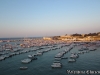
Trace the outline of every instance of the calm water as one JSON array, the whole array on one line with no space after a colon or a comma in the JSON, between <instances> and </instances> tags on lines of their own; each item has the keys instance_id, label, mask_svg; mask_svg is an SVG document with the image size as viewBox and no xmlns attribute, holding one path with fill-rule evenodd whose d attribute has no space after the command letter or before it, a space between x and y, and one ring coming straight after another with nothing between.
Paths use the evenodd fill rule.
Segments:
<instances>
[{"instance_id":1,"label":"calm water","mask_svg":"<svg viewBox=\"0 0 100 75\"><path fill-rule=\"evenodd\" d=\"M0 61L0 75L68 75L66 72L66 70L79 70L83 71L90 70L96 71L100 70L100 48L99 48L95 51L91 51L88 53L80 54L78 59L76 59L76 62L72 63L68 63L68 59L62 59L61 62L63 66L61 67L63 68L51 68L51 66L54 60L54 56L59 52L67 48L68 47L63 47L63 48L55 50L52 50L46 53L45 53L41 56L37 56L38 59L36 60L34 60L28 64L22 64L21 61L22 60L29 57L27 56L30 54L36 53L36 51L32 52L30 52L23 54L17 55L6 59L2 61ZM71 52L75 52L78 53L78 47L73 48L70 52L69 52L64 55L65 56L69 57L71 53ZM18 68L22 66L26 66L29 68L26 70L21 70ZM74 74L69 74L69 75L73 75ZM43 48L42 50L44 50Z\"/></svg>"},{"instance_id":2,"label":"calm water","mask_svg":"<svg viewBox=\"0 0 100 75\"><path fill-rule=\"evenodd\" d=\"M38 39L43 37L20 37L18 38L0 38L0 40L19 40L27 38L30 39Z\"/></svg>"}]
</instances>

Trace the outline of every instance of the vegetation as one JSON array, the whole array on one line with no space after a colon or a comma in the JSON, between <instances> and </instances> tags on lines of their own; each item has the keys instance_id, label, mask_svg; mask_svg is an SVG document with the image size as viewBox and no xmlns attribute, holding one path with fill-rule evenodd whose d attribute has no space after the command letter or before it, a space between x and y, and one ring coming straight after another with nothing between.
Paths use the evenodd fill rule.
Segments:
<instances>
[{"instance_id":1,"label":"vegetation","mask_svg":"<svg viewBox=\"0 0 100 75\"><path fill-rule=\"evenodd\" d=\"M55 36L51 38L54 40L59 40L60 36Z\"/></svg>"},{"instance_id":2,"label":"vegetation","mask_svg":"<svg viewBox=\"0 0 100 75\"><path fill-rule=\"evenodd\" d=\"M70 36L81 36L83 35L79 34L75 33L77 34L73 34Z\"/></svg>"},{"instance_id":3,"label":"vegetation","mask_svg":"<svg viewBox=\"0 0 100 75\"><path fill-rule=\"evenodd\" d=\"M78 33L72 34L72 35L70 35L70 37L67 37L70 38L71 37L71 38L77 37L77 38L84 38L89 36L89 37L95 36L95 38L94 39L99 39L100 38L100 32L97 33L89 33L89 34L84 34L83 36L82 34L78 34ZM66 38L66 37L61 37L61 36L54 36L52 37L53 40L60 40L60 39L63 39ZM69 36L67 34L65 36ZM71 37L72 36L72 37Z\"/></svg>"},{"instance_id":4,"label":"vegetation","mask_svg":"<svg viewBox=\"0 0 100 75\"><path fill-rule=\"evenodd\" d=\"M98 36L98 33L91 33L83 35L86 37L87 36Z\"/></svg>"}]
</instances>

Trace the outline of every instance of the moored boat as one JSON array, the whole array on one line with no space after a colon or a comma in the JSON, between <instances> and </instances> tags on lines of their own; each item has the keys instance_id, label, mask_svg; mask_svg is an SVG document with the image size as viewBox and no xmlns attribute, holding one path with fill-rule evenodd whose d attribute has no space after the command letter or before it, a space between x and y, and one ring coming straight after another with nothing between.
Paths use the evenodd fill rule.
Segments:
<instances>
[{"instance_id":1,"label":"moored boat","mask_svg":"<svg viewBox=\"0 0 100 75\"><path fill-rule=\"evenodd\" d=\"M33 60L29 59L23 59L25 60L21 60L21 62L26 64L27 63L31 62Z\"/></svg>"},{"instance_id":2,"label":"moored boat","mask_svg":"<svg viewBox=\"0 0 100 75\"><path fill-rule=\"evenodd\" d=\"M28 69L28 67L20 67L20 70L24 70Z\"/></svg>"},{"instance_id":3,"label":"moored boat","mask_svg":"<svg viewBox=\"0 0 100 75\"><path fill-rule=\"evenodd\" d=\"M73 59L69 59L68 62L75 62L77 60Z\"/></svg>"}]
</instances>

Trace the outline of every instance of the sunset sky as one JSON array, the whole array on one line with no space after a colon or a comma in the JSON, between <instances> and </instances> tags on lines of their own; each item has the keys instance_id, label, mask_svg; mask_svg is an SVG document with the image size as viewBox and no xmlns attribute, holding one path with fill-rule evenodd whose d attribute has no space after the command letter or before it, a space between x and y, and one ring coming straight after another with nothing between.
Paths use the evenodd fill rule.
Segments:
<instances>
[{"instance_id":1,"label":"sunset sky","mask_svg":"<svg viewBox=\"0 0 100 75\"><path fill-rule=\"evenodd\" d=\"M7 37L35 37L48 36L61 35L77 33L80 33L84 34L85 33L100 32L100 0L0 0L0 38Z\"/></svg>"}]
</instances>

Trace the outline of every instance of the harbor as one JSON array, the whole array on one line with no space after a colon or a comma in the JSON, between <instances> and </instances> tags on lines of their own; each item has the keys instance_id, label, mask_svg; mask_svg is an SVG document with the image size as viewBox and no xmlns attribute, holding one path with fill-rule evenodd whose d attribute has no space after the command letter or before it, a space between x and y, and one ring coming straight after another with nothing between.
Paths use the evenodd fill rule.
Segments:
<instances>
[{"instance_id":1,"label":"harbor","mask_svg":"<svg viewBox=\"0 0 100 75\"><path fill-rule=\"evenodd\" d=\"M88 70L86 69L93 70L98 70L99 68L99 59L100 53L99 55L100 49L100 43L99 41L91 42L74 42L70 42L59 40L52 40L54 41L47 40L39 39L37 43L36 44L35 42L36 46L33 46L34 43L32 41L30 42L29 40L22 42L10 42L0 43L1 47L0 48L0 71L3 71L0 74L1 75L7 75L8 72L11 75L23 75L21 74L28 75L26 74L28 71L29 75L35 75L39 74L40 75L44 75L46 73L50 73L47 75L60 75L60 74L65 75L66 73L65 71L70 69L71 70ZM57 71L59 71L59 74L58 73ZM16 73L14 72L17 71ZM35 40L34 38L33 40ZM38 73L37 71L38 69ZM25 71L22 71L23 70Z\"/></svg>"},{"instance_id":2,"label":"harbor","mask_svg":"<svg viewBox=\"0 0 100 75\"><path fill-rule=\"evenodd\" d=\"M0 52L0 75L100 75L100 0L0 0Z\"/></svg>"}]
</instances>

